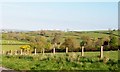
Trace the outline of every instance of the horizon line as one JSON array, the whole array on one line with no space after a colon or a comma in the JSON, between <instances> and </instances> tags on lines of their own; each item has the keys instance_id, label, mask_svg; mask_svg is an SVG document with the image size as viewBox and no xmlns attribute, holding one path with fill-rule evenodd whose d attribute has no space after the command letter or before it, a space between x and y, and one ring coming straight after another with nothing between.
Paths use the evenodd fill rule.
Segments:
<instances>
[{"instance_id":1,"label":"horizon line","mask_svg":"<svg viewBox=\"0 0 120 72\"><path fill-rule=\"evenodd\" d=\"M116 29L117 28L112 29L114 28L110 29L112 28L104 29L99 29L87 30L78 30L66 29L65 30L59 29L37 29L31 30L19 29L11 29L5 28L1 28L0 30L12 30L25 31L40 31L44 30L45 31L49 30L54 31L98 31L111 30L118 30L118 28Z\"/></svg>"}]
</instances>

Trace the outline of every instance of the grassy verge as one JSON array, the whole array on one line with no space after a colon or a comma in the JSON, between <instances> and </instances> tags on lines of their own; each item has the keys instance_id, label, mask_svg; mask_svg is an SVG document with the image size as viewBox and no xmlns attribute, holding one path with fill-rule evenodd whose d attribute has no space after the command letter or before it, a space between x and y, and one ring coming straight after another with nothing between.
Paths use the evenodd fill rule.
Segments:
<instances>
[{"instance_id":1,"label":"grassy verge","mask_svg":"<svg viewBox=\"0 0 120 72\"><path fill-rule=\"evenodd\" d=\"M111 56L111 58L107 61L104 59L102 60L97 57L93 57L95 56L91 57L92 56L81 57L82 56L78 53L67 53L69 54L62 53L58 53L54 55L49 53L45 54L46 55L39 54L35 56L34 55L26 56L16 55L18 56L13 55L11 56L7 56L3 55L2 60L2 65L5 67L16 70L118 70L118 63L116 58L115 60L114 58L116 55L117 53L118 52L114 52L111 54L115 55L115 56ZM90 55L89 53L86 54Z\"/></svg>"}]
</instances>

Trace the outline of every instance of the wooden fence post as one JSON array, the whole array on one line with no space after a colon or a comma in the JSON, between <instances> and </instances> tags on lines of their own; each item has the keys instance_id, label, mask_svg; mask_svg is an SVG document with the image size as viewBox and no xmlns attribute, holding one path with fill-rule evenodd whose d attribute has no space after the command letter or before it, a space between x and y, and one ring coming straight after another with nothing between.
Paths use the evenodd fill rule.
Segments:
<instances>
[{"instance_id":1,"label":"wooden fence post","mask_svg":"<svg viewBox=\"0 0 120 72\"><path fill-rule=\"evenodd\" d=\"M17 55L17 49L15 52L15 55Z\"/></svg>"},{"instance_id":2,"label":"wooden fence post","mask_svg":"<svg viewBox=\"0 0 120 72\"><path fill-rule=\"evenodd\" d=\"M53 48L53 54L55 54L55 48Z\"/></svg>"},{"instance_id":3,"label":"wooden fence post","mask_svg":"<svg viewBox=\"0 0 120 72\"><path fill-rule=\"evenodd\" d=\"M36 54L36 47L35 49L35 56Z\"/></svg>"},{"instance_id":4,"label":"wooden fence post","mask_svg":"<svg viewBox=\"0 0 120 72\"><path fill-rule=\"evenodd\" d=\"M84 56L84 46L82 46L82 49L81 56Z\"/></svg>"},{"instance_id":5,"label":"wooden fence post","mask_svg":"<svg viewBox=\"0 0 120 72\"><path fill-rule=\"evenodd\" d=\"M43 56L44 54L44 47L43 49Z\"/></svg>"},{"instance_id":6,"label":"wooden fence post","mask_svg":"<svg viewBox=\"0 0 120 72\"><path fill-rule=\"evenodd\" d=\"M101 46L100 57L102 60L103 56L103 46Z\"/></svg>"},{"instance_id":7,"label":"wooden fence post","mask_svg":"<svg viewBox=\"0 0 120 72\"><path fill-rule=\"evenodd\" d=\"M22 48L21 50L21 56L22 54Z\"/></svg>"},{"instance_id":8,"label":"wooden fence post","mask_svg":"<svg viewBox=\"0 0 120 72\"><path fill-rule=\"evenodd\" d=\"M66 53L68 53L68 47L66 47Z\"/></svg>"}]
</instances>

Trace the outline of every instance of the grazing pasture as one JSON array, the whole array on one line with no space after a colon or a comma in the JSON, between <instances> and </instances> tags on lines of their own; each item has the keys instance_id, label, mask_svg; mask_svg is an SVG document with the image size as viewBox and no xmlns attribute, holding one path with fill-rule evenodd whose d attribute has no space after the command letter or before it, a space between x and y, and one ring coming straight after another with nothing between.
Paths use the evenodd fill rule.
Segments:
<instances>
[{"instance_id":1,"label":"grazing pasture","mask_svg":"<svg viewBox=\"0 0 120 72\"><path fill-rule=\"evenodd\" d=\"M29 44L29 43L21 41L13 40L3 40L1 41L2 45L18 45Z\"/></svg>"},{"instance_id":2,"label":"grazing pasture","mask_svg":"<svg viewBox=\"0 0 120 72\"><path fill-rule=\"evenodd\" d=\"M20 46L23 46L21 45L2 45L2 51L6 51L13 50L11 51L20 50Z\"/></svg>"}]
</instances>

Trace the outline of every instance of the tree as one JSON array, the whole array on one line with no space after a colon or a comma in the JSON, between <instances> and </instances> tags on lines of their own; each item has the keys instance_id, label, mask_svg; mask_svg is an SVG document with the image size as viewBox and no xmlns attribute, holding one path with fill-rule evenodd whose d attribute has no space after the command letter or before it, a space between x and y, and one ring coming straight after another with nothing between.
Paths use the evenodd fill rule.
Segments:
<instances>
[{"instance_id":1,"label":"tree","mask_svg":"<svg viewBox=\"0 0 120 72\"><path fill-rule=\"evenodd\" d=\"M113 31L110 31L109 39L110 37L109 45L111 49L118 49L118 40L116 36L114 36Z\"/></svg>"},{"instance_id":2,"label":"tree","mask_svg":"<svg viewBox=\"0 0 120 72\"><path fill-rule=\"evenodd\" d=\"M3 33L2 33L1 37L2 35L2 39L7 39L7 34Z\"/></svg>"},{"instance_id":3,"label":"tree","mask_svg":"<svg viewBox=\"0 0 120 72\"><path fill-rule=\"evenodd\" d=\"M38 53L39 52L43 52L44 54L45 49L47 49L51 48L51 44L48 42L47 41L46 37L42 36L37 36L39 37L35 37L35 41L31 42L31 46L35 49L36 47Z\"/></svg>"},{"instance_id":4,"label":"tree","mask_svg":"<svg viewBox=\"0 0 120 72\"><path fill-rule=\"evenodd\" d=\"M110 42L109 42L111 46L113 46L117 45L117 41L118 42L116 37L114 35L112 38L111 36Z\"/></svg>"},{"instance_id":5,"label":"tree","mask_svg":"<svg viewBox=\"0 0 120 72\"><path fill-rule=\"evenodd\" d=\"M41 36L45 36L45 34L46 34L44 30L41 30L40 34Z\"/></svg>"},{"instance_id":6,"label":"tree","mask_svg":"<svg viewBox=\"0 0 120 72\"><path fill-rule=\"evenodd\" d=\"M59 47L64 48L68 47L70 51L74 51L74 49L79 47L79 44L76 39L72 37L67 37L69 38L66 38L64 43Z\"/></svg>"},{"instance_id":7,"label":"tree","mask_svg":"<svg viewBox=\"0 0 120 72\"><path fill-rule=\"evenodd\" d=\"M59 44L60 44L61 40L61 35L59 33L55 33L54 37L52 41L52 44L56 44L54 43Z\"/></svg>"},{"instance_id":8,"label":"tree","mask_svg":"<svg viewBox=\"0 0 120 72\"><path fill-rule=\"evenodd\" d=\"M99 47L103 45L103 37L102 39L101 37L97 39L95 43L95 46L99 46Z\"/></svg>"},{"instance_id":9,"label":"tree","mask_svg":"<svg viewBox=\"0 0 120 72\"><path fill-rule=\"evenodd\" d=\"M86 45L86 43L87 42L83 41L79 43L81 44L80 45L81 47Z\"/></svg>"},{"instance_id":10,"label":"tree","mask_svg":"<svg viewBox=\"0 0 120 72\"><path fill-rule=\"evenodd\" d=\"M35 36L31 36L29 40L31 42L36 42Z\"/></svg>"},{"instance_id":11,"label":"tree","mask_svg":"<svg viewBox=\"0 0 120 72\"><path fill-rule=\"evenodd\" d=\"M91 48L93 46L91 46L93 42L92 41L90 37L88 36L83 36L81 37L82 41L86 44L85 45L86 50L87 48Z\"/></svg>"},{"instance_id":12,"label":"tree","mask_svg":"<svg viewBox=\"0 0 120 72\"><path fill-rule=\"evenodd\" d=\"M88 42L90 39L90 37L88 36L82 36L81 39L86 42Z\"/></svg>"},{"instance_id":13,"label":"tree","mask_svg":"<svg viewBox=\"0 0 120 72\"><path fill-rule=\"evenodd\" d=\"M55 48L59 48L59 47L61 40L61 34L60 33L56 33L55 32L54 37L51 42L53 45L53 51L55 54Z\"/></svg>"}]
</instances>

